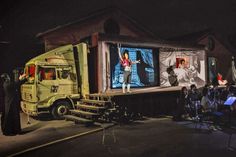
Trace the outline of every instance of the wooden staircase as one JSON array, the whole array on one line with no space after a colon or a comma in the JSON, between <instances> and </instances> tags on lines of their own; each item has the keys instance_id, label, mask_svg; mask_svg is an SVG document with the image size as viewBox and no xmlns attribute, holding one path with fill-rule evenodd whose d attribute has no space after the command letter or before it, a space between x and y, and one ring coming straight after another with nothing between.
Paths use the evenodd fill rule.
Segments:
<instances>
[{"instance_id":1,"label":"wooden staircase","mask_svg":"<svg viewBox=\"0 0 236 157\"><path fill-rule=\"evenodd\" d=\"M109 113L116 109L114 108L112 103L111 98L110 96L97 94L90 94L86 95L85 99L82 99L75 104L75 109L71 110L70 111L70 115L66 115L64 116L66 120L74 121L76 123L83 123L86 125L90 125L94 123L95 122L104 122L109 121Z\"/></svg>"}]
</instances>

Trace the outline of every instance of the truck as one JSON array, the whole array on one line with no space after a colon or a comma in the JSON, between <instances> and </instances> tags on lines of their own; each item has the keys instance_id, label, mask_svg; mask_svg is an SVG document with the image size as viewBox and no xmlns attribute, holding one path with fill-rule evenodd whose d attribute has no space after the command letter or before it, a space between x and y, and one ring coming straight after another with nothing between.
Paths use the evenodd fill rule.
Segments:
<instances>
[{"instance_id":1,"label":"truck","mask_svg":"<svg viewBox=\"0 0 236 157\"><path fill-rule=\"evenodd\" d=\"M43 112L50 112L55 119L59 119L60 118L68 113L70 109L74 109L77 102L82 98L89 94L88 66L87 59L87 55L89 51L86 43L79 43L81 44L73 45L69 44L49 51L38 56L28 61L25 66L24 71L28 77L26 82L21 87L21 107L24 112L31 116L36 116Z\"/></svg>"},{"instance_id":2,"label":"truck","mask_svg":"<svg viewBox=\"0 0 236 157\"><path fill-rule=\"evenodd\" d=\"M193 46L164 43L155 40L148 41L130 37L103 35L105 34L100 34L91 38L91 42L75 44L71 44L59 47L42 54L28 61L25 66L25 72L28 77L27 82L21 86L21 97L22 95L21 107L24 112L31 116L36 116L43 112L50 112L55 119L66 118L73 120L87 122L88 119L94 122L98 120L113 121L125 121L136 117L140 117L154 112L159 113L165 113L172 110L171 104L176 103L175 98L181 86L186 86L192 84L191 80L184 80L180 86L175 88L168 88L168 81L165 74L166 68L180 59L184 58L188 63L188 73L182 71L184 69L174 68L179 71L182 70L179 74L196 74L193 81L200 87L206 83L206 54L203 46L199 45ZM142 60L142 64L132 66L132 76L131 85L135 91L130 94L122 93L121 89L123 82L123 68L120 64L117 48L118 43L123 45L121 47L123 53L127 49L132 60ZM166 99L164 90L170 92ZM200 68L199 72L195 69Z\"/></svg>"}]
</instances>

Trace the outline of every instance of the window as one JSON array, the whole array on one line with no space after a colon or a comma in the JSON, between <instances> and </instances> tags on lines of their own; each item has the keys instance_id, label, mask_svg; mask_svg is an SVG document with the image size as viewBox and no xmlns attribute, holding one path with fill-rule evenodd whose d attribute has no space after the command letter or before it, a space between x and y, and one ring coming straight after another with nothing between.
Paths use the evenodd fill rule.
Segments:
<instances>
[{"instance_id":1,"label":"window","mask_svg":"<svg viewBox=\"0 0 236 157\"><path fill-rule=\"evenodd\" d=\"M56 78L56 73L55 68L51 68L39 67L39 73L38 71L39 79L40 81L45 80L55 80Z\"/></svg>"},{"instance_id":2,"label":"window","mask_svg":"<svg viewBox=\"0 0 236 157\"><path fill-rule=\"evenodd\" d=\"M35 77L35 65L31 64L33 65L27 65L25 68L25 72L26 76L29 76L29 78L27 82L28 83L34 83Z\"/></svg>"},{"instance_id":3,"label":"window","mask_svg":"<svg viewBox=\"0 0 236 157\"><path fill-rule=\"evenodd\" d=\"M58 78L61 79L68 79L70 74L70 70L58 70Z\"/></svg>"}]
</instances>

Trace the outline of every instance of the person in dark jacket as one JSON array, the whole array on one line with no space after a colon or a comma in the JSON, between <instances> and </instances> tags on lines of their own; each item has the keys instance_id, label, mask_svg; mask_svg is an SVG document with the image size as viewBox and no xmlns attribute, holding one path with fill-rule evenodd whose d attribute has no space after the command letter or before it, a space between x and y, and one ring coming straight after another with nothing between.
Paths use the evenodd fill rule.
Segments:
<instances>
[{"instance_id":1,"label":"person in dark jacket","mask_svg":"<svg viewBox=\"0 0 236 157\"><path fill-rule=\"evenodd\" d=\"M20 90L20 85L25 82L26 78L25 79L25 74L21 75L20 76L18 81L14 81L13 78L12 80L8 74L5 73L1 75L1 78L3 82L4 101L4 105L1 119L1 123L2 133L7 136L10 136L15 135L21 133L20 115L19 110L20 112L20 93L19 88Z\"/></svg>"},{"instance_id":2,"label":"person in dark jacket","mask_svg":"<svg viewBox=\"0 0 236 157\"><path fill-rule=\"evenodd\" d=\"M189 113L186 110L187 107L189 103L188 94L188 89L186 87L182 87L180 93L179 98L178 96L177 102L176 115L174 116L174 120L178 121L182 120L184 115Z\"/></svg>"},{"instance_id":3,"label":"person in dark jacket","mask_svg":"<svg viewBox=\"0 0 236 157\"><path fill-rule=\"evenodd\" d=\"M195 84L191 84L190 86L190 90L189 93L188 98L190 102L190 116L193 117L197 116L198 112L201 108L200 109L200 104L201 96Z\"/></svg>"}]
</instances>

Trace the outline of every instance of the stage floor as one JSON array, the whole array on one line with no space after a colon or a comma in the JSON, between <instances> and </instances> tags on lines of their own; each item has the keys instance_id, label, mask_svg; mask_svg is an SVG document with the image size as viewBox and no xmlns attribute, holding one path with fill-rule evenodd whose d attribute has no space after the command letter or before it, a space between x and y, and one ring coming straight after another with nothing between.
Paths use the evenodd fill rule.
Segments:
<instances>
[{"instance_id":1,"label":"stage floor","mask_svg":"<svg viewBox=\"0 0 236 157\"><path fill-rule=\"evenodd\" d=\"M145 94L150 93L167 92L180 91L182 87L181 86L167 87L163 87L157 86L159 87L154 87L138 88L131 88L131 93L124 93L123 94L122 89L112 89L105 91L107 92L101 93L97 93L91 94L89 95L109 96L117 96L128 95Z\"/></svg>"}]
</instances>

